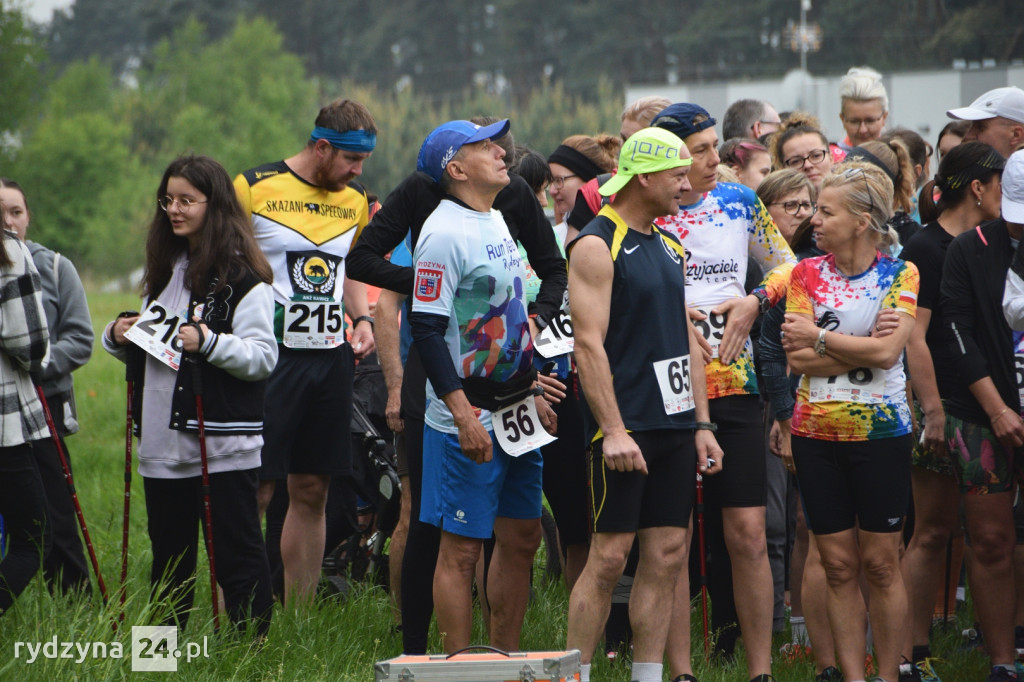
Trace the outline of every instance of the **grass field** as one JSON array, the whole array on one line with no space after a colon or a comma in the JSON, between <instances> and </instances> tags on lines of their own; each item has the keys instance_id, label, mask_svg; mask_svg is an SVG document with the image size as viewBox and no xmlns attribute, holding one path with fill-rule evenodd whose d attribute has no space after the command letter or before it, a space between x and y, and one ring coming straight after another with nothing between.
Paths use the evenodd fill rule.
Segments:
<instances>
[{"instance_id":1,"label":"grass field","mask_svg":"<svg viewBox=\"0 0 1024 682\"><path fill-rule=\"evenodd\" d=\"M235 637L214 634L205 564L201 562L195 609L186 631L179 633L178 646L205 641L209 656L188 662L179 658L177 680L373 680L373 663L400 654L401 638L395 631L386 594L376 588L358 586L345 601L326 602L311 611L298 613L276 608L268 641L259 649ZM0 680L116 680L131 675L130 627L158 623L162 610L148 604L148 574L151 556L146 534L142 484L136 474L132 492L130 563L125 619L116 633L111 625L118 612L116 601L104 609L97 593L91 602L52 598L38 578L0 620ZM125 400L123 366L97 346L92 362L74 374L82 431L68 439L80 498L108 587L114 595L119 583L123 488ZM522 639L523 650L550 650L565 646L567 597L563 584L535 580L535 594L528 611ZM979 652L958 652L960 628L968 626L968 616L960 615L961 624L936 636L933 650L945 660L936 667L946 682L982 681L987 673L985 657ZM27 648L17 643L49 643L55 636L58 642L95 643L121 642L124 658L51 659L41 654L30 664ZM747 681L745 666L718 662L708 665L701 659L700 610L694 612L694 648L701 682ZM89 294L97 334L121 310L139 306L133 295ZM813 680L813 669L809 661L785 661L776 656L775 675L780 682ZM592 672L595 680L628 681L628 666L613 666L601 658ZM486 637L478 622L473 641L486 643ZM434 634L432 650L440 651L440 641ZM159 679L159 673L135 673L140 676Z\"/></svg>"}]
</instances>

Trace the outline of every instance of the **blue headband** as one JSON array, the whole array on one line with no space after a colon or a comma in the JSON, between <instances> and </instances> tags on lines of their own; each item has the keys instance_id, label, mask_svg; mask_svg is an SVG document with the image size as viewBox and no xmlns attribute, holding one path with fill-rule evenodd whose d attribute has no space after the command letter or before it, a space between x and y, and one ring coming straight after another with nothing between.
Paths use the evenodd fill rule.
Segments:
<instances>
[{"instance_id":1,"label":"blue headband","mask_svg":"<svg viewBox=\"0 0 1024 682\"><path fill-rule=\"evenodd\" d=\"M370 133L365 130L348 130L343 133L330 128L316 126L311 133L311 140L315 142L320 139L326 140L335 148L353 152L373 152L376 145L376 133Z\"/></svg>"}]
</instances>

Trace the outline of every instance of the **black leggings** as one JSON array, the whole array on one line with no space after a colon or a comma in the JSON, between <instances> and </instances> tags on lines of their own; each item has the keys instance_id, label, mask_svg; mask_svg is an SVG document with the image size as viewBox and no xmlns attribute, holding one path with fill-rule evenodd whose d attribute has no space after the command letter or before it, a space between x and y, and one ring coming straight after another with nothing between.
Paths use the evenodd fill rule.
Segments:
<instances>
[{"instance_id":1,"label":"black leggings","mask_svg":"<svg viewBox=\"0 0 1024 682\"><path fill-rule=\"evenodd\" d=\"M209 474L214 553L218 583L222 589L229 618L241 631L251 622L257 635L265 635L269 629L272 609L269 567L259 521L257 502L258 469ZM193 603L196 577L198 530L203 518L201 478L159 479L145 477L144 481L149 533L153 551L151 582L154 588L164 580L158 599L171 598L174 602L174 612L169 622L184 628Z\"/></svg>"},{"instance_id":2,"label":"black leggings","mask_svg":"<svg viewBox=\"0 0 1024 682\"><path fill-rule=\"evenodd\" d=\"M26 443L17 446L0 448L0 515L4 520L7 543L7 554L0 563L0 615L13 605L14 600L26 587L41 566L41 559L51 548L51 536L46 519L46 497L32 447Z\"/></svg>"},{"instance_id":3,"label":"black leggings","mask_svg":"<svg viewBox=\"0 0 1024 682\"><path fill-rule=\"evenodd\" d=\"M406 454L409 469L410 523L403 560L401 577L403 653L410 655L426 654L428 632L433 608L432 585L439 549L441 534L440 528L419 521L419 513L423 475L423 421L404 415Z\"/></svg>"},{"instance_id":4,"label":"black leggings","mask_svg":"<svg viewBox=\"0 0 1024 682\"><path fill-rule=\"evenodd\" d=\"M44 559L43 567L46 581L51 590L69 591L74 590L90 591L89 570L82 542L79 536L79 526L72 497L68 490L55 441L51 437L33 443L39 469L47 500L47 515L52 534L52 547ZM71 459L62 437L60 443L64 450L69 470L72 470Z\"/></svg>"}]
</instances>

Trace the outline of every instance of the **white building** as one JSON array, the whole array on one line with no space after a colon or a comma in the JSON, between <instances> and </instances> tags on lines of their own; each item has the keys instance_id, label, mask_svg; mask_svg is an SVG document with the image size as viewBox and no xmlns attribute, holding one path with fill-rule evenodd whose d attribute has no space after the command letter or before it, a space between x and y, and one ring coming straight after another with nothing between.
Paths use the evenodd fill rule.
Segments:
<instances>
[{"instance_id":1,"label":"white building","mask_svg":"<svg viewBox=\"0 0 1024 682\"><path fill-rule=\"evenodd\" d=\"M845 136L839 117L838 85L843 74L819 77L795 69L783 78L775 80L763 80L693 83L628 85L625 90L627 102L649 95L662 95L676 102L689 102L701 105L718 120L720 129L722 117L730 103L740 99L750 98L768 101L780 112L800 109L813 114L820 119L830 140L839 141ZM936 135L948 121L945 112L950 109L967 105L987 90L1010 85L1024 88L1024 63L1001 67L963 64L964 68L928 71L912 71L882 75L891 102L887 127L905 127L917 132L934 145Z\"/></svg>"}]
</instances>

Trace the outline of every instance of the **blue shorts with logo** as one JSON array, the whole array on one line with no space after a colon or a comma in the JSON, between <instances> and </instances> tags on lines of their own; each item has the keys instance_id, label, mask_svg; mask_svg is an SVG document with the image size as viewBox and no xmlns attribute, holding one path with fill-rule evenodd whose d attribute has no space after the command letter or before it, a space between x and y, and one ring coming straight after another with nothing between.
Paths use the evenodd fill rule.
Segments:
<instances>
[{"instance_id":1,"label":"blue shorts with logo","mask_svg":"<svg viewBox=\"0 0 1024 682\"><path fill-rule=\"evenodd\" d=\"M538 451L530 451L518 457L512 457L501 450L492 432L492 461L478 464L464 455L460 448L457 434L447 434L425 424L423 436L423 480L419 520L456 535L487 540L491 537L495 519L499 516L514 519L532 519L541 517L542 501L542 457Z\"/></svg>"}]
</instances>

